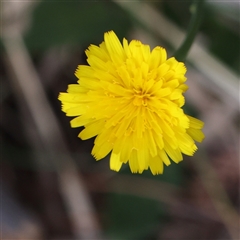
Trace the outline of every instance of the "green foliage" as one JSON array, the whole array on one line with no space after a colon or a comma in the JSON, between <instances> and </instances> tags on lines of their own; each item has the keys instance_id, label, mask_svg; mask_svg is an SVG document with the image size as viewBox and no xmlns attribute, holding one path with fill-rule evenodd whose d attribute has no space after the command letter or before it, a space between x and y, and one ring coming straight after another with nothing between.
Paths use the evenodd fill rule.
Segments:
<instances>
[{"instance_id":1,"label":"green foliage","mask_svg":"<svg viewBox=\"0 0 240 240\"><path fill-rule=\"evenodd\" d=\"M61 45L65 44L78 46L79 45L85 47L92 43L99 44L103 39L103 33L110 30L114 30L121 39L127 32L130 29L131 25L128 15L120 8L115 4L111 2L103 2L81 1L69 2L65 1L63 2L43 2L39 4L34 13L30 29L25 38L28 48L32 51L40 51L45 50L55 45Z\"/></svg>"},{"instance_id":2,"label":"green foliage","mask_svg":"<svg viewBox=\"0 0 240 240\"><path fill-rule=\"evenodd\" d=\"M209 39L209 50L215 55L223 61L227 66L232 68L239 73L240 69L239 70L240 62L240 44L239 46L240 36L239 31L235 30L234 32L234 28L239 29L240 23L234 24L233 25L234 21L231 23L230 19L228 19L222 14L225 12L218 12L213 9L208 8L204 20L203 24L202 29ZM233 28L229 28L230 24ZM240 12L239 14L239 20L240 18ZM221 10L224 11L224 9Z\"/></svg>"},{"instance_id":3,"label":"green foliage","mask_svg":"<svg viewBox=\"0 0 240 240\"><path fill-rule=\"evenodd\" d=\"M110 194L109 197L109 228L106 234L111 239L126 240L139 239L143 239L147 237L155 229L159 229L159 220L164 218L164 209L161 205L161 208L158 203L152 200L142 198L135 196L128 195Z\"/></svg>"},{"instance_id":4,"label":"green foliage","mask_svg":"<svg viewBox=\"0 0 240 240\"><path fill-rule=\"evenodd\" d=\"M240 23L239 21L240 17L240 13L239 8L235 8L233 4L223 1L224 2L213 3L211 4L208 2L205 7L202 20L200 27L199 33L203 33L206 38L208 43L209 51L223 62L229 67L239 73L240 57L240 47L239 43L240 39L239 29ZM190 20L191 14L191 1L165 1L154 3L164 14L178 26L184 30L186 30Z\"/></svg>"},{"instance_id":5,"label":"green foliage","mask_svg":"<svg viewBox=\"0 0 240 240\"><path fill-rule=\"evenodd\" d=\"M156 230L158 234L161 229L168 221L168 216L167 209L164 203L151 199L151 195L149 198L133 195L130 191L129 194L120 194L114 193L108 194L108 209L106 210L107 214L107 227L106 234L111 239L125 240L140 239L149 239L149 236ZM140 178L144 181L149 179L155 181L156 184L159 184L158 194L160 195L165 193L168 189L161 189L161 183L170 183L176 186L181 186L185 180L182 163L176 164L173 161L170 167L165 167L163 175L158 175L154 176L148 171L144 171L143 174L137 174L133 175L130 171L128 167L123 168L117 176L131 176L132 180ZM140 191L142 186L137 186ZM154 189L148 191L156 191Z\"/></svg>"}]
</instances>

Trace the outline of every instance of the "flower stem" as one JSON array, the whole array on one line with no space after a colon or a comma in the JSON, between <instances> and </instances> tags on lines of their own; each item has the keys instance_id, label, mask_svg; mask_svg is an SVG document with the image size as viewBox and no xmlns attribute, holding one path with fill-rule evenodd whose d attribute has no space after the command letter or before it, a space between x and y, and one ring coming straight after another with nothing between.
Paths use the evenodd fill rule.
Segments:
<instances>
[{"instance_id":1,"label":"flower stem","mask_svg":"<svg viewBox=\"0 0 240 240\"><path fill-rule=\"evenodd\" d=\"M193 0L193 3L192 7L193 11L194 11L190 21L189 28L187 34L187 35L184 41L177 51L176 51L174 55L177 60L180 61L185 61L187 55L189 51L197 33L201 22L204 8L204 1L206 0Z\"/></svg>"}]
</instances>

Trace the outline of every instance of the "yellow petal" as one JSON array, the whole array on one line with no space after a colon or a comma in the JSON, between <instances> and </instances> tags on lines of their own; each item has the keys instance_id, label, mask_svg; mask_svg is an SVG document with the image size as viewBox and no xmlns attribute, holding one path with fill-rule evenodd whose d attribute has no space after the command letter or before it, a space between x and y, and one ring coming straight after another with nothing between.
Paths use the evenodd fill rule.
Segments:
<instances>
[{"instance_id":1,"label":"yellow petal","mask_svg":"<svg viewBox=\"0 0 240 240\"><path fill-rule=\"evenodd\" d=\"M203 134L202 130L198 129L190 128L186 130L188 131L187 132L194 140L198 142L202 142L205 137L204 132Z\"/></svg>"},{"instance_id":2,"label":"yellow petal","mask_svg":"<svg viewBox=\"0 0 240 240\"><path fill-rule=\"evenodd\" d=\"M99 146L95 144L93 148L91 154L97 159L95 160L99 160L105 157L111 152L112 148L112 144L108 142L104 142L106 143L104 144L100 146Z\"/></svg>"},{"instance_id":3,"label":"yellow petal","mask_svg":"<svg viewBox=\"0 0 240 240\"><path fill-rule=\"evenodd\" d=\"M85 127L78 136L79 137L83 140L85 140L93 137L101 133L105 124L105 121L103 120L99 120L101 121L97 121L87 125Z\"/></svg>"},{"instance_id":4,"label":"yellow petal","mask_svg":"<svg viewBox=\"0 0 240 240\"><path fill-rule=\"evenodd\" d=\"M166 61L167 53L166 55L166 50L164 48L157 46L159 47L155 47L152 51L149 59L149 68L150 70L158 68L162 63Z\"/></svg>"},{"instance_id":5,"label":"yellow petal","mask_svg":"<svg viewBox=\"0 0 240 240\"><path fill-rule=\"evenodd\" d=\"M110 31L104 34L104 38L106 46L106 47L111 58L116 64L119 64L123 62L125 58L123 49L122 45L119 40L115 33L112 31Z\"/></svg>"},{"instance_id":6,"label":"yellow petal","mask_svg":"<svg viewBox=\"0 0 240 240\"><path fill-rule=\"evenodd\" d=\"M79 65L76 70L75 72L75 76L78 78L85 77L91 78L93 76L94 72L94 70L89 66L83 65Z\"/></svg>"},{"instance_id":7,"label":"yellow petal","mask_svg":"<svg viewBox=\"0 0 240 240\"><path fill-rule=\"evenodd\" d=\"M164 173L163 172L163 168L164 168L162 160L157 156L155 157L150 159L150 169L153 175L160 174Z\"/></svg>"},{"instance_id":8,"label":"yellow petal","mask_svg":"<svg viewBox=\"0 0 240 240\"><path fill-rule=\"evenodd\" d=\"M89 58L89 55L93 55L104 61L108 61L110 59L108 54L106 50L101 47L99 47L95 45L90 45L87 51L86 50L86 54Z\"/></svg>"},{"instance_id":9,"label":"yellow petal","mask_svg":"<svg viewBox=\"0 0 240 240\"><path fill-rule=\"evenodd\" d=\"M197 149L197 148L193 140L188 134L184 133L176 133L177 138L179 143L179 147L182 153L183 153L189 156L192 156Z\"/></svg>"},{"instance_id":10,"label":"yellow petal","mask_svg":"<svg viewBox=\"0 0 240 240\"><path fill-rule=\"evenodd\" d=\"M143 171L140 172L139 170L138 159L137 154L137 150L133 149L130 156L129 161L129 166L132 173L136 173L141 172L140 173Z\"/></svg>"},{"instance_id":11,"label":"yellow petal","mask_svg":"<svg viewBox=\"0 0 240 240\"><path fill-rule=\"evenodd\" d=\"M74 128L83 126L87 124L88 122L89 124L90 119L88 118L82 117L84 116L80 116L78 117L77 117L70 121L71 127Z\"/></svg>"},{"instance_id":12,"label":"yellow petal","mask_svg":"<svg viewBox=\"0 0 240 240\"><path fill-rule=\"evenodd\" d=\"M75 107L72 107L65 110L66 114L66 116L78 116L84 114L86 111L86 106L84 104L80 104Z\"/></svg>"},{"instance_id":13,"label":"yellow petal","mask_svg":"<svg viewBox=\"0 0 240 240\"><path fill-rule=\"evenodd\" d=\"M188 119L189 117L190 123L189 127L191 128L198 129L202 129L204 125L204 123L200 120L193 117L187 115Z\"/></svg>"},{"instance_id":14,"label":"yellow petal","mask_svg":"<svg viewBox=\"0 0 240 240\"><path fill-rule=\"evenodd\" d=\"M179 162L183 159L182 156L181 152L179 148L174 149L170 147L171 146L167 143L169 142L165 142L164 147L165 150L168 155L173 161L177 163Z\"/></svg>"},{"instance_id":15,"label":"yellow petal","mask_svg":"<svg viewBox=\"0 0 240 240\"><path fill-rule=\"evenodd\" d=\"M112 153L110 157L110 169L118 172L120 169L122 165L122 162L120 160L120 154L118 154Z\"/></svg>"},{"instance_id":16,"label":"yellow petal","mask_svg":"<svg viewBox=\"0 0 240 240\"><path fill-rule=\"evenodd\" d=\"M164 150L159 150L158 153L161 160L166 166L169 166L171 163L169 158Z\"/></svg>"}]
</instances>

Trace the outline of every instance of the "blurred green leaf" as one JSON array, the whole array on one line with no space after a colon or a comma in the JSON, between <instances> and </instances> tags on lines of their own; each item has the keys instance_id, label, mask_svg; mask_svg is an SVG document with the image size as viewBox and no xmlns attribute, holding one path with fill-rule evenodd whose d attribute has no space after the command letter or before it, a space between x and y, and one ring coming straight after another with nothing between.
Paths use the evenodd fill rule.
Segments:
<instances>
[{"instance_id":1,"label":"blurred green leaf","mask_svg":"<svg viewBox=\"0 0 240 240\"><path fill-rule=\"evenodd\" d=\"M157 175L152 175L150 169L145 171L144 170L142 174L132 174L130 171L129 166L123 167L119 174L125 174L130 175L135 177L139 177L143 178L143 177L157 181L161 181L173 184L174 185L178 186L184 183L184 167L182 163L183 162L181 162L177 164L172 161L171 160L171 165L167 166L164 166L164 170L163 174Z\"/></svg>"},{"instance_id":2,"label":"blurred green leaf","mask_svg":"<svg viewBox=\"0 0 240 240\"><path fill-rule=\"evenodd\" d=\"M239 46L240 36L239 31L233 31L234 28L239 29L240 25L240 21L233 23L229 22L224 19L224 17L221 12L217 12L213 9L209 8L207 10L205 19L203 23L202 28L203 32L208 36L209 44L209 50L216 56L223 61L226 65L234 70L239 74L240 68L239 70L240 60L240 44ZM232 26L232 30L228 25L230 24ZM225 20L225 25L221 22Z\"/></svg>"},{"instance_id":3,"label":"blurred green leaf","mask_svg":"<svg viewBox=\"0 0 240 240\"><path fill-rule=\"evenodd\" d=\"M129 195L109 194L109 227L106 233L110 239L126 240L139 239L146 239L155 229L159 229L159 220L165 216L163 205L161 208L156 201L151 200Z\"/></svg>"},{"instance_id":4,"label":"blurred green leaf","mask_svg":"<svg viewBox=\"0 0 240 240\"><path fill-rule=\"evenodd\" d=\"M17 146L14 145L5 141L4 140L1 144L2 148L2 152L1 153L3 162L7 162L8 164L13 166L16 167L30 169L36 169L35 163L31 160L31 156L32 152L30 148Z\"/></svg>"},{"instance_id":5,"label":"blurred green leaf","mask_svg":"<svg viewBox=\"0 0 240 240\"><path fill-rule=\"evenodd\" d=\"M166 211L166 204L149 198L144 198L140 196L132 195L129 191L128 195L124 194L120 194L112 193L108 195L109 208L107 210L107 218L108 224L106 234L111 239L125 240L140 239L148 239L155 230L159 232L160 230L160 224L162 228L166 224L168 219L168 215ZM183 184L185 180L184 169L184 165L180 163L176 165L173 161L169 167L165 167L163 175L157 175L153 176L150 171L145 171L141 174L137 174L133 175L130 171L128 166L124 167L118 175L131 175L132 178L151 179L155 181L171 183L172 184L178 186ZM159 194L161 194L161 184L159 184ZM139 186L139 190L141 191L141 186Z\"/></svg>"},{"instance_id":6,"label":"blurred green leaf","mask_svg":"<svg viewBox=\"0 0 240 240\"><path fill-rule=\"evenodd\" d=\"M240 68L239 69L240 61L240 43L239 45L240 37L239 31L240 21L240 12L237 3L229 1L216 2L214 1L207 1L206 6L204 10L204 17L202 21L199 33L203 33L206 38L207 42L206 46L210 51L211 53L222 61L229 67L239 74ZM178 26L183 29L186 29L189 22L190 16L190 5L191 1L160 1L153 4L159 8L162 12Z\"/></svg>"},{"instance_id":7,"label":"blurred green leaf","mask_svg":"<svg viewBox=\"0 0 240 240\"><path fill-rule=\"evenodd\" d=\"M43 2L39 4L34 13L33 16L31 28L25 38L28 48L33 51L42 51L54 45L60 45L65 44L87 46L95 41L95 45L103 41L103 33L110 30L114 30L121 39L131 27L131 23L127 14L115 4L111 2L92 2L83 1L69 2L65 1L63 2Z\"/></svg>"}]
</instances>

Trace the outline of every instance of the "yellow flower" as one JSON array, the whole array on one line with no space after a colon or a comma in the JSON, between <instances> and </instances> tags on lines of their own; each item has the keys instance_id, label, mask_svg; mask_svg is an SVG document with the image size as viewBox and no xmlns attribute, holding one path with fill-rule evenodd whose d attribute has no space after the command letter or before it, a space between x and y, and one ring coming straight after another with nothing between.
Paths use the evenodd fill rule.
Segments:
<instances>
[{"instance_id":1,"label":"yellow flower","mask_svg":"<svg viewBox=\"0 0 240 240\"><path fill-rule=\"evenodd\" d=\"M110 169L119 171L123 163L129 163L130 168L133 173L141 173L149 168L154 175L163 173L163 166L170 164L170 158L176 163L182 160L182 153L192 156L197 149L194 140L201 142L205 136L202 132L203 122L185 114L182 108L185 101L183 94L187 89L185 73L187 67L173 57L168 59L164 48L157 46L151 51L149 46L143 44L139 41L133 40L129 43L125 38L122 45L114 32L110 31L104 34L104 41L98 46L90 45L86 52L88 65L79 65L75 73L79 84L70 84L66 93L60 93L59 99L62 103L62 110L69 116L76 116L71 122L71 127L86 127L80 132L79 137L84 140L96 136L92 154L98 161L111 152L110 161Z\"/></svg>"}]
</instances>

